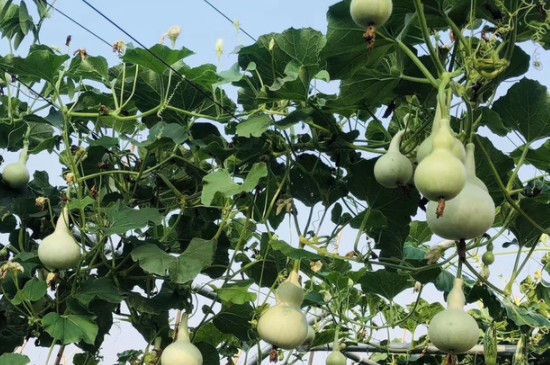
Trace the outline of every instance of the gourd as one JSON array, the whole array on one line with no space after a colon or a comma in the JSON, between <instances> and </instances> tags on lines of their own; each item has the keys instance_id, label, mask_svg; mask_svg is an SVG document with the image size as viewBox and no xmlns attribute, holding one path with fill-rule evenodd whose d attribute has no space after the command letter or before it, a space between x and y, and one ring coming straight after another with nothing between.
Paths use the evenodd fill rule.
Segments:
<instances>
[{"instance_id":1,"label":"gourd","mask_svg":"<svg viewBox=\"0 0 550 365\"><path fill-rule=\"evenodd\" d=\"M445 212L442 216L438 218L436 212L438 203L432 201L428 203L426 214L428 225L432 232L443 238L453 240L470 239L481 236L492 226L495 216L495 205L484 183L476 177L475 168L474 151L475 147L473 143L469 143L466 148L466 169L467 173L466 184L458 196L446 202Z\"/></svg>"},{"instance_id":2,"label":"gourd","mask_svg":"<svg viewBox=\"0 0 550 365\"><path fill-rule=\"evenodd\" d=\"M423 196L430 200L444 202L455 197L460 193L464 186L466 181L466 171L464 165L451 151L454 144L449 125L450 121L448 117L442 117L440 129L434 136L433 143L434 148L432 152L418 164L415 172L414 179L415 186Z\"/></svg>"},{"instance_id":3,"label":"gourd","mask_svg":"<svg viewBox=\"0 0 550 365\"><path fill-rule=\"evenodd\" d=\"M279 286L276 292L276 305L270 308L260 316L257 326L257 330L261 339L277 347L284 349L294 349L301 345L307 337L308 325L305 316L300 310L300 306L304 298L304 293L298 281L298 272L292 271L288 279Z\"/></svg>"},{"instance_id":4,"label":"gourd","mask_svg":"<svg viewBox=\"0 0 550 365\"><path fill-rule=\"evenodd\" d=\"M329 355L326 360L326 365L346 365L347 363L347 359L338 349L334 349Z\"/></svg>"},{"instance_id":5,"label":"gourd","mask_svg":"<svg viewBox=\"0 0 550 365\"><path fill-rule=\"evenodd\" d=\"M456 354L465 352L469 350L477 343L479 336L479 329L477 323L474 318L464 311L465 299L462 288L463 284L463 280L459 278L455 278L453 288L447 297L447 308L433 317L429 325L428 331L428 335L431 341L439 350L450 353Z\"/></svg>"},{"instance_id":6,"label":"gourd","mask_svg":"<svg viewBox=\"0 0 550 365\"><path fill-rule=\"evenodd\" d=\"M393 5L391 0L352 0L350 7L350 13L352 18L356 24L364 28L367 28L372 26L376 27L381 26L388 20L391 15Z\"/></svg>"},{"instance_id":7,"label":"gourd","mask_svg":"<svg viewBox=\"0 0 550 365\"><path fill-rule=\"evenodd\" d=\"M441 108L439 104L437 104L431 133L418 147L416 153L416 160L418 164L433 151L433 139L435 134L439 131L441 124L441 120L442 116L441 112ZM456 157L462 161L465 161L466 152L464 147L462 143L457 138L453 136L453 145L451 151ZM450 126L449 129L451 131Z\"/></svg>"},{"instance_id":8,"label":"gourd","mask_svg":"<svg viewBox=\"0 0 550 365\"><path fill-rule=\"evenodd\" d=\"M376 38L376 31L377 27L381 26L388 20L391 15L393 6L392 0L352 0L350 6L350 13L352 18L356 24L367 29L363 35L363 37L368 43L368 49L371 50L374 46Z\"/></svg>"},{"instance_id":9,"label":"gourd","mask_svg":"<svg viewBox=\"0 0 550 365\"><path fill-rule=\"evenodd\" d=\"M404 129L395 134L390 143L387 153L380 157L376 162L374 168L374 175L377 182L381 185L387 188L394 188L405 185L408 183L413 175L413 166L410 160L400 152L399 146L404 133Z\"/></svg>"},{"instance_id":10,"label":"gourd","mask_svg":"<svg viewBox=\"0 0 550 365\"><path fill-rule=\"evenodd\" d=\"M30 177L29 172L26 165L28 158L28 142L25 142L23 149L20 153L18 161L14 163L8 164L5 168L2 174L2 179L7 185L13 189L20 189L26 186L29 181Z\"/></svg>"},{"instance_id":11,"label":"gourd","mask_svg":"<svg viewBox=\"0 0 550 365\"><path fill-rule=\"evenodd\" d=\"M315 332L314 328L310 325L308 325L307 333L306 337L303 342L300 346L300 349L302 349L305 351L309 349L313 343L315 339Z\"/></svg>"},{"instance_id":12,"label":"gourd","mask_svg":"<svg viewBox=\"0 0 550 365\"><path fill-rule=\"evenodd\" d=\"M178 339L166 347L162 353L160 360L161 365L203 365L203 358L199 349L190 342L188 326L188 315L184 314L181 321L178 333Z\"/></svg>"},{"instance_id":13,"label":"gourd","mask_svg":"<svg viewBox=\"0 0 550 365\"><path fill-rule=\"evenodd\" d=\"M71 234L67 225L69 218L67 205L65 206L60 217L58 218L54 232L43 239L38 248L38 255L41 262L49 269L67 269L75 266L79 263L81 256L81 251L80 247Z\"/></svg>"}]
</instances>

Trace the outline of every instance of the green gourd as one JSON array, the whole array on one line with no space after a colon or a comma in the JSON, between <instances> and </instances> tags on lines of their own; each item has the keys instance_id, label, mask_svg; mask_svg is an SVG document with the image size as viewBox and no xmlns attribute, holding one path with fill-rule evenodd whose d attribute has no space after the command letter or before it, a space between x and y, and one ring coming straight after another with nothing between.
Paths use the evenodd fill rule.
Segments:
<instances>
[{"instance_id":1,"label":"green gourd","mask_svg":"<svg viewBox=\"0 0 550 365\"><path fill-rule=\"evenodd\" d=\"M447 297L447 308L433 317L429 325L428 331L428 335L431 341L439 350L453 354L457 354L465 352L471 349L478 341L480 332L477 323L474 318L464 311L465 299L462 288L463 284L463 279L455 278L453 288Z\"/></svg>"},{"instance_id":2,"label":"green gourd","mask_svg":"<svg viewBox=\"0 0 550 365\"><path fill-rule=\"evenodd\" d=\"M394 188L405 185L410 181L413 174L413 166L410 160L400 152L400 145L402 137L405 131L401 130L395 134L391 141L387 152L376 161L374 168L374 175L377 182L381 185L387 188Z\"/></svg>"},{"instance_id":3,"label":"green gourd","mask_svg":"<svg viewBox=\"0 0 550 365\"><path fill-rule=\"evenodd\" d=\"M300 309L300 306L304 298L304 293L298 280L298 273L292 271L288 279L279 286L276 292L276 305L270 308L261 315L258 321L257 328L258 333L261 339L277 347L284 349L294 349L303 344L308 334L308 326L306 318Z\"/></svg>"},{"instance_id":4,"label":"green gourd","mask_svg":"<svg viewBox=\"0 0 550 365\"><path fill-rule=\"evenodd\" d=\"M471 143L467 144L466 166L467 176L465 185L461 192L453 199L446 201L445 210L443 216L437 217L436 211L438 206L438 202L430 201L428 204L426 214L428 225L432 232L443 238L453 240L470 239L481 236L492 226L495 216L495 205L484 183L476 177L475 168L474 152L475 146Z\"/></svg>"},{"instance_id":5,"label":"green gourd","mask_svg":"<svg viewBox=\"0 0 550 365\"><path fill-rule=\"evenodd\" d=\"M26 186L29 181L30 177L29 172L26 165L28 158L28 142L24 144L24 148L20 153L18 161L14 163L8 164L5 168L2 174L2 179L10 188L15 189L21 189Z\"/></svg>"},{"instance_id":6,"label":"green gourd","mask_svg":"<svg viewBox=\"0 0 550 365\"><path fill-rule=\"evenodd\" d=\"M351 0L350 13L352 18L356 24L364 28L372 26L378 27L383 25L389 18L391 16L393 5L391 0Z\"/></svg>"},{"instance_id":7,"label":"green gourd","mask_svg":"<svg viewBox=\"0 0 550 365\"><path fill-rule=\"evenodd\" d=\"M188 326L188 316L186 313L181 321L178 333L178 339L166 347L162 353L160 360L161 365L203 365L203 358L199 349L194 345L190 341Z\"/></svg>"},{"instance_id":8,"label":"green gourd","mask_svg":"<svg viewBox=\"0 0 550 365\"><path fill-rule=\"evenodd\" d=\"M329 355L326 360L326 365L346 365L347 363L347 359L338 349L334 349Z\"/></svg>"},{"instance_id":9,"label":"green gourd","mask_svg":"<svg viewBox=\"0 0 550 365\"><path fill-rule=\"evenodd\" d=\"M69 216L67 206L65 206L60 217L58 218L54 232L43 239L38 248L38 257L45 267L52 269L66 269L74 267L79 263L81 256L81 248L71 234L68 226Z\"/></svg>"},{"instance_id":10,"label":"green gourd","mask_svg":"<svg viewBox=\"0 0 550 365\"><path fill-rule=\"evenodd\" d=\"M464 186L466 181L466 172L464 164L451 152L454 142L449 126L450 120L445 117L441 119L441 127L435 135L433 142L434 149L430 154L419 163L415 171L414 178L414 183L419 192L428 199L434 201L449 200L455 197L460 193Z\"/></svg>"}]
</instances>

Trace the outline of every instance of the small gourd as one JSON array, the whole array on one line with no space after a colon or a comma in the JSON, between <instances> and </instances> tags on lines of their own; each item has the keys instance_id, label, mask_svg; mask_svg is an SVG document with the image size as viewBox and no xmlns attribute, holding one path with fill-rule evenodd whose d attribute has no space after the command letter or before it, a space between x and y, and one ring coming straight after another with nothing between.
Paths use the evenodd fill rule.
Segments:
<instances>
[{"instance_id":1,"label":"small gourd","mask_svg":"<svg viewBox=\"0 0 550 365\"><path fill-rule=\"evenodd\" d=\"M326 365L346 365L347 363L347 358L338 350L340 349L333 349L333 350L329 355L326 360Z\"/></svg>"},{"instance_id":2,"label":"small gourd","mask_svg":"<svg viewBox=\"0 0 550 365\"><path fill-rule=\"evenodd\" d=\"M448 118L442 117L440 128L434 137L433 144L434 148L432 152L420 162L415 171L414 180L415 185L419 192L428 199L434 201L449 200L457 196L462 190L466 181L466 172L464 164L451 152L454 142L451 134L449 125L450 121Z\"/></svg>"},{"instance_id":3,"label":"small gourd","mask_svg":"<svg viewBox=\"0 0 550 365\"><path fill-rule=\"evenodd\" d=\"M416 160L418 164L433 151L433 143L434 135L439 131L441 124L442 113L441 112L441 108L439 104L437 104L431 133L418 147L416 153ZM466 153L463 144L457 138L453 136L453 145L451 151L458 159L464 162Z\"/></svg>"},{"instance_id":4,"label":"small gourd","mask_svg":"<svg viewBox=\"0 0 550 365\"><path fill-rule=\"evenodd\" d=\"M188 326L188 315L184 314L181 321L178 333L178 339L166 347L162 353L160 360L161 360L160 365L203 365L203 358L199 349L190 342Z\"/></svg>"},{"instance_id":5,"label":"small gourd","mask_svg":"<svg viewBox=\"0 0 550 365\"><path fill-rule=\"evenodd\" d=\"M276 305L270 308L261 315L258 321L257 327L258 333L261 339L277 347L284 349L294 349L303 344L307 336L308 330L308 326L306 318L300 309L300 306L304 298L304 293L298 280L298 273L292 271L288 279L279 286L276 292Z\"/></svg>"},{"instance_id":6,"label":"small gourd","mask_svg":"<svg viewBox=\"0 0 550 365\"><path fill-rule=\"evenodd\" d=\"M401 130L395 134L390 143L387 153L380 157L376 162L374 168L374 175L377 182L381 185L387 188L394 188L405 185L410 181L413 174L413 166L410 160L400 152L399 146L405 130Z\"/></svg>"},{"instance_id":7,"label":"small gourd","mask_svg":"<svg viewBox=\"0 0 550 365\"><path fill-rule=\"evenodd\" d=\"M481 236L492 226L495 216L495 205L484 183L476 176L475 169L474 151L475 147L471 142L467 146L466 164L467 176L466 183L459 195L452 199L447 201L444 214L438 218L436 212L438 203L432 201L428 203L426 215L428 225L432 232L443 238L453 240L470 239Z\"/></svg>"},{"instance_id":8,"label":"small gourd","mask_svg":"<svg viewBox=\"0 0 550 365\"><path fill-rule=\"evenodd\" d=\"M81 256L81 248L71 234L67 224L69 219L68 208L65 206L60 217L58 218L54 232L43 239L38 248L38 256L41 262L49 269L66 269L74 267L79 263Z\"/></svg>"},{"instance_id":9,"label":"small gourd","mask_svg":"<svg viewBox=\"0 0 550 365\"><path fill-rule=\"evenodd\" d=\"M463 284L463 279L455 278L453 288L447 297L447 308L433 317L429 325L428 331L428 335L432 343L440 350L448 353L457 354L465 352L471 349L478 342L480 330L474 318L464 311L465 299L462 288Z\"/></svg>"},{"instance_id":10,"label":"small gourd","mask_svg":"<svg viewBox=\"0 0 550 365\"><path fill-rule=\"evenodd\" d=\"M21 189L26 186L29 181L30 177L29 172L26 165L28 158L28 142L25 142L23 149L20 153L18 161L7 165L4 170L2 174L2 179L10 188L15 189Z\"/></svg>"}]
</instances>

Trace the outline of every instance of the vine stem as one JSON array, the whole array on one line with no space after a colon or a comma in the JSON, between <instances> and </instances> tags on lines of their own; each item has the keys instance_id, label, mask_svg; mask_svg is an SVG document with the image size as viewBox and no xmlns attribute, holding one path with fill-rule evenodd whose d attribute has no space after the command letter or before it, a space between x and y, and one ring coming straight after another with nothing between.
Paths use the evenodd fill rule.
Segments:
<instances>
[{"instance_id":1,"label":"vine stem","mask_svg":"<svg viewBox=\"0 0 550 365\"><path fill-rule=\"evenodd\" d=\"M424 8L421 0L414 0L415 8L419 18L420 27L431 58L437 70L439 75L445 72L445 68L442 63L431 41L426 19L424 12Z\"/></svg>"},{"instance_id":2,"label":"vine stem","mask_svg":"<svg viewBox=\"0 0 550 365\"><path fill-rule=\"evenodd\" d=\"M54 365L59 365L61 362L65 348L65 344L61 345L55 359Z\"/></svg>"}]
</instances>

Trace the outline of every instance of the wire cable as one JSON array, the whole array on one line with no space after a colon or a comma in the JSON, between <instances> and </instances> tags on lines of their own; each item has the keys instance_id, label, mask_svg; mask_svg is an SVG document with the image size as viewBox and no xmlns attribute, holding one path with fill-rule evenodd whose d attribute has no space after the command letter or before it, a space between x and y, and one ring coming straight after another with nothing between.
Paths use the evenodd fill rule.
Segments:
<instances>
[{"instance_id":1,"label":"wire cable","mask_svg":"<svg viewBox=\"0 0 550 365\"><path fill-rule=\"evenodd\" d=\"M136 38L124 29L102 12L91 4L86 0L81 1L119 30L135 42L146 51L177 75L182 78L182 80L195 89L195 90L208 99L233 118L238 121L241 121L235 114L226 107L217 101L211 96L206 92L200 88L197 84L188 79L164 60L155 53L148 48Z\"/></svg>"},{"instance_id":2,"label":"wire cable","mask_svg":"<svg viewBox=\"0 0 550 365\"><path fill-rule=\"evenodd\" d=\"M215 6L210 2L207 0L202 0L211 7L223 17L228 20L231 24L235 24L235 22L224 13ZM246 35L252 40L255 42L258 40L243 28L239 26L239 30L243 32Z\"/></svg>"},{"instance_id":3,"label":"wire cable","mask_svg":"<svg viewBox=\"0 0 550 365\"><path fill-rule=\"evenodd\" d=\"M21 84L26 88L33 94L46 102L50 105L54 107L56 107L54 103L46 97L39 92L35 91L31 86L24 82L14 74L13 73L8 71L7 69L0 65L0 71L1 71L10 75L13 79Z\"/></svg>"}]
</instances>

